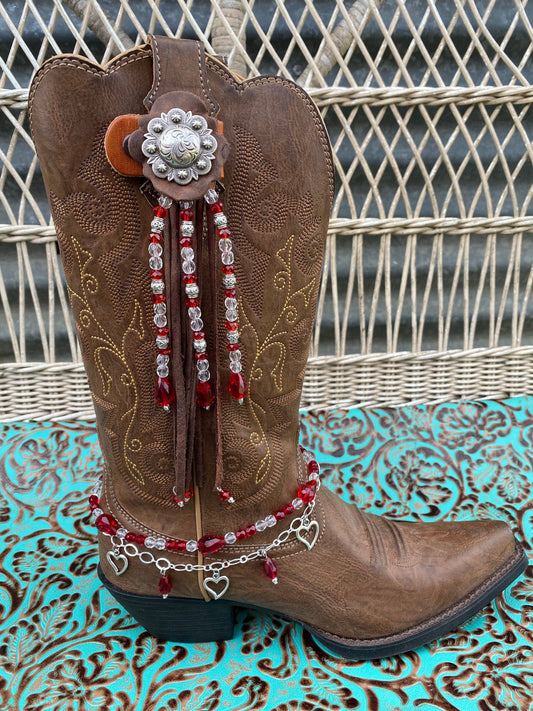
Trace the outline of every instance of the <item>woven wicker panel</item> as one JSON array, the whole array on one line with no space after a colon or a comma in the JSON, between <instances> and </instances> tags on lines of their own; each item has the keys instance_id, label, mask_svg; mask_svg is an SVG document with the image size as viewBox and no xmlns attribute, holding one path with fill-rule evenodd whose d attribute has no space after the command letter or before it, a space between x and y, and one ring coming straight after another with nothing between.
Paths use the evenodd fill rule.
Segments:
<instances>
[{"instance_id":1,"label":"woven wicker panel","mask_svg":"<svg viewBox=\"0 0 533 711\"><path fill-rule=\"evenodd\" d=\"M405 3L400 0L314 3L309 0L253 2L246 0L124 0L100 5L97 0L23 0L0 6L0 32L7 50L1 54L0 107L0 326L2 333L0 416L2 420L86 416L91 407L69 311L49 213L27 123L27 95L31 76L44 59L58 52L79 52L100 63L144 40L149 32L202 39L210 52L227 55L230 66L243 76L274 72L305 85L321 109L334 146L337 185L311 357L304 393L304 405L387 404L531 393L533 251L531 105L533 98L533 13L526 0Z\"/></svg>"}]
</instances>

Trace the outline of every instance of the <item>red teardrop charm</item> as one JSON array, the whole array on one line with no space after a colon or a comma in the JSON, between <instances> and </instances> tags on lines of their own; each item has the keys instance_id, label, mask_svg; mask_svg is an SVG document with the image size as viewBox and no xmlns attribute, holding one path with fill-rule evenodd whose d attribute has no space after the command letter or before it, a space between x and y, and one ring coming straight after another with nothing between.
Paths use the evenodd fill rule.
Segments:
<instances>
[{"instance_id":1,"label":"red teardrop charm","mask_svg":"<svg viewBox=\"0 0 533 711\"><path fill-rule=\"evenodd\" d=\"M266 556L263 565L264 572L267 577L272 580L273 583L276 584L278 583L277 572L277 567L274 562L270 557Z\"/></svg>"},{"instance_id":2,"label":"red teardrop charm","mask_svg":"<svg viewBox=\"0 0 533 711\"><path fill-rule=\"evenodd\" d=\"M226 543L224 538L213 536L206 535L198 540L198 549L201 553L206 555L215 553L219 551L224 547Z\"/></svg>"},{"instance_id":3,"label":"red teardrop charm","mask_svg":"<svg viewBox=\"0 0 533 711\"><path fill-rule=\"evenodd\" d=\"M96 527L101 531L111 536L114 536L119 527L118 522L111 515L107 514L102 514L96 519L95 523Z\"/></svg>"},{"instance_id":4,"label":"red teardrop charm","mask_svg":"<svg viewBox=\"0 0 533 711\"><path fill-rule=\"evenodd\" d=\"M247 394L247 387L244 379L241 373L232 373L229 384L228 389L230 394L233 398L242 402Z\"/></svg>"},{"instance_id":5,"label":"red teardrop charm","mask_svg":"<svg viewBox=\"0 0 533 711\"><path fill-rule=\"evenodd\" d=\"M155 399L162 407L167 408L175 401L175 392L173 387L167 378L158 377L155 392Z\"/></svg>"},{"instance_id":6,"label":"red teardrop charm","mask_svg":"<svg viewBox=\"0 0 533 711\"><path fill-rule=\"evenodd\" d=\"M298 490L297 496L305 503L309 503L315 498L316 494L317 483L316 480L309 480L301 485Z\"/></svg>"},{"instance_id":7,"label":"red teardrop charm","mask_svg":"<svg viewBox=\"0 0 533 711\"><path fill-rule=\"evenodd\" d=\"M158 584L158 588L163 598L167 598L170 593L172 589L172 582L168 574L164 574L160 579Z\"/></svg>"},{"instance_id":8,"label":"red teardrop charm","mask_svg":"<svg viewBox=\"0 0 533 711\"><path fill-rule=\"evenodd\" d=\"M199 406L207 410L213 404L215 400L215 396L212 390L211 386L209 382L199 382L197 386L196 397L196 401Z\"/></svg>"}]
</instances>

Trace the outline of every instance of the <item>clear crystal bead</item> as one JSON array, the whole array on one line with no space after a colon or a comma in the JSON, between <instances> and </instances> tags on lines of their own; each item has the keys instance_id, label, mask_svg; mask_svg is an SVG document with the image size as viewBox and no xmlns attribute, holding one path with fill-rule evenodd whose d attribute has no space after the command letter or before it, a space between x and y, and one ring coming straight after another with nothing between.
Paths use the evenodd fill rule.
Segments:
<instances>
[{"instance_id":1,"label":"clear crystal bead","mask_svg":"<svg viewBox=\"0 0 533 711\"><path fill-rule=\"evenodd\" d=\"M192 222L190 221L183 221L180 226L180 231L182 236L187 237L191 237L194 233L194 226Z\"/></svg>"},{"instance_id":2,"label":"clear crystal bead","mask_svg":"<svg viewBox=\"0 0 533 711\"><path fill-rule=\"evenodd\" d=\"M237 331L228 331L226 335L227 339L228 342L232 344L238 343L239 339L239 332Z\"/></svg>"},{"instance_id":3,"label":"clear crystal bead","mask_svg":"<svg viewBox=\"0 0 533 711\"><path fill-rule=\"evenodd\" d=\"M210 377L210 371L207 369L208 370L198 371L198 380L202 382L206 382L209 381Z\"/></svg>"},{"instance_id":4,"label":"clear crystal bead","mask_svg":"<svg viewBox=\"0 0 533 711\"><path fill-rule=\"evenodd\" d=\"M163 302L159 303L153 304L154 313L157 314L166 314L167 310L167 306L165 302Z\"/></svg>"},{"instance_id":5,"label":"clear crystal bead","mask_svg":"<svg viewBox=\"0 0 533 711\"><path fill-rule=\"evenodd\" d=\"M151 289L154 294L159 294L164 293L165 287L165 285L163 281L159 279L155 279L151 281Z\"/></svg>"},{"instance_id":6,"label":"clear crystal bead","mask_svg":"<svg viewBox=\"0 0 533 711\"><path fill-rule=\"evenodd\" d=\"M204 352L206 349L207 345L205 339L203 339L195 340L197 339L193 340L193 346L196 352Z\"/></svg>"},{"instance_id":7,"label":"clear crystal bead","mask_svg":"<svg viewBox=\"0 0 533 711\"><path fill-rule=\"evenodd\" d=\"M171 206L173 201L170 197L166 196L160 196L158 200L160 206L161 206L168 210Z\"/></svg>"},{"instance_id":8,"label":"clear crystal bead","mask_svg":"<svg viewBox=\"0 0 533 711\"><path fill-rule=\"evenodd\" d=\"M255 526L258 532L262 532L263 531L267 528L267 524L265 520L260 520L255 523Z\"/></svg>"},{"instance_id":9,"label":"clear crystal bead","mask_svg":"<svg viewBox=\"0 0 533 711\"><path fill-rule=\"evenodd\" d=\"M158 366L156 371L158 376L161 378L165 378L168 377L169 373L169 369L167 365L162 365Z\"/></svg>"},{"instance_id":10,"label":"clear crystal bead","mask_svg":"<svg viewBox=\"0 0 533 711\"><path fill-rule=\"evenodd\" d=\"M227 219L223 212L219 212L221 213L217 213L214 217L214 223L217 228L222 228L227 226Z\"/></svg>"},{"instance_id":11,"label":"clear crystal bead","mask_svg":"<svg viewBox=\"0 0 533 711\"><path fill-rule=\"evenodd\" d=\"M229 532L225 534L224 538L227 544L231 545L235 543L237 540L236 536L234 532Z\"/></svg>"},{"instance_id":12,"label":"clear crystal bead","mask_svg":"<svg viewBox=\"0 0 533 711\"><path fill-rule=\"evenodd\" d=\"M309 475L309 479L311 480L318 481L316 482L320 481L320 476L318 473L314 472L313 472Z\"/></svg>"},{"instance_id":13,"label":"clear crystal bead","mask_svg":"<svg viewBox=\"0 0 533 711\"><path fill-rule=\"evenodd\" d=\"M197 319L201 317L201 309L198 307L190 307L188 310L188 314L190 319ZM194 330L198 330L200 329L196 329Z\"/></svg>"},{"instance_id":14,"label":"clear crystal bead","mask_svg":"<svg viewBox=\"0 0 533 711\"><path fill-rule=\"evenodd\" d=\"M184 261L189 261L194 260L194 250L190 247L185 247L181 249L181 256Z\"/></svg>"},{"instance_id":15,"label":"clear crystal bead","mask_svg":"<svg viewBox=\"0 0 533 711\"><path fill-rule=\"evenodd\" d=\"M204 371L209 369L209 362L206 360L198 360L196 364L198 372Z\"/></svg>"},{"instance_id":16,"label":"clear crystal bead","mask_svg":"<svg viewBox=\"0 0 533 711\"><path fill-rule=\"evenodd\" d=\"M157 337L156 338L156 345L159 350L164 349L168 347L169 343L169 338L166 336L159 336Z\"/></svg>"},{"instance_id":17,"label":"clear crystal bead","mask_svg":"<svg viewBox=\"0 0 533 711\"><path fill-rule=\"evenodd\" d=\"M303 505L303 501L299 498L296 498L292 500L292 504L295 509L296 510L300 509Z\"/></svg>"},{"instance_id":18,"label":"clear crystal bead","mask_svg":"<svg viewBox=\"0 0 533 711\"><path fill-rule=\"evenodd\" d=\"M185 289L187 296L194 298L198 297L199 293L199 287L194 283L192 284L186 284Z\"/></svg>"},{"instance_id":19,"label":"clear crystal bead","mask_svg":"<svg viewBox=\"0 0 533 711\"><path fill-rule=\"evenodd\" d=\"M224 238L219 240L219 247L220 251L225 252L231 251L232 247L232 242L229 238Z\"/></svg>"},{"instance_id":20,"label":"clear crystal bead","mask_svg":"<svg viewBox=\"0 0 533 711\"><path fill-rule=\"evenodd\" d=\"M191 553L196 551L197 549L197 541L195 540L188 540L186 544L186 550Z\"/></svg>"},{"instance_id":21,"label":"clear crystal bead","mask_svg":"<svg viewBox=\"0 0 533 711\"><path fill-rule=\"evenodd\" d=\"M193 202L191 201L180 201L180 208L185 209L189 209L193 207Z\"/></svg>"},{"instance_id":22,"label":"clear crystal bead","mask_svg":"<svg viewBox=\"0 0 533 711\"><path fill-rule=\"evenodd\" d=\"M236 361L234 362L230 362L230 369L233 373L237 373L241 372L242 368L242 365L240 361Z\"/></svg>"},{"instance_id":23,"label":"clear crystal bead","mask_svg":"<svg viewBox=\"0 0 533 711\"><path fill-rule=\"evenodd\" d=\"M150 548L155 548L156 546L156 538L152 536L147 536L144 543L145 547Z\"/></svg>"},{"instance_id":24,"label":"clear crystal bead","mask_svg":"<svg viewBox=\"0 0 533 711\"><path fill-rule=\"evenodd\" d=\"M277 521L274 515L270 514L265 519L265 521L268 527L272 527L276 525Z\"/></svg>"},{"instance_id":25,"label":"clear crystal bead","mask_svg":"<svg viewBox=\"0 0 533 711\"><path fill-rule=\"evenodd\" d=\"M195 271L195 265L194 261L190 260L192 261L184 261L182 265L182 269L185 274L193 274Z\"/></svg>"},{"instance_id":26,"label":"clear crystal bead","mask_svg":"<svg viewBox=\"0 0 533 711\"><path fill-rule=\"evenodd\" d=\"M155 270L161 270L163 267L163 263L161 258L159 257L152 257L149 259L149 263L150 269Z\"/></svg>"},{"instance_id":27,"label":"clear crystal bead","mask_svg":"<svg viewBox=\"0 0 533 711\"><path fill-rule=\"evenodd\" d=\"M226 320L231 322L239 320L238 319L238 314L236 309L227 309L226 314Z\"/></svg>"},{"instance_id":28,"label":"clear crystal bead","mask_svg":"<svg viewBox=\"0 0 533 711\"><path fill-rule=\"evenodd\" d=\"M314 455L308 450L304 450L302 454L303 458L304 458L305 462L309 464L314 458Z\"/></svg>"},{"instance_id":29,"label":"clear crystal bead","mask_svg":"<svg viewBox=\"0 0 533 711\"><path fill-rule=\"evenodd\" d=\"M163 354L158 354L156 361L158 366L163 364L163 366L168 365L169 361L170 360L169 355Z\"/></svg>"},{"instance_id":30,"label":"clear crystal bead","mask_svg":"<svg viewBox=\"0 0 533 711\"><path fill-rule=\"evenodd\" d=\"M205 200L208 204L212 204L218 201L218 193L213 189L209 189L205 195Z\"/></svg>"},{"instance_id":31,"label":"clear crystal bead","mask_svg":"<svg viewBox=\"0 0 533 711\"><path fill-rule=\"evenodd\" d=\"M148 249L149 253L151 256L160 257L162 254L162 248L161 244L157 243L150 243Z\"/></svg>"},{"instance_id":32,"label":"clear crystal bead","mask_svg":"<svg viewBox=\"0 0 533 711\"><path fill-rule=\"evenodd\" d=\"M124 538L128 532L127 529L126 529L122 527L117 530L116 535L121 538Z\"/></svg>"},{"instance_id":33,"label":"clear crystal bead","mask_svg":"<svg viewBox=\"0 0 533 711\"><path fill-rule=\"evenodd\" d=\"M159 550L165 550L165 546L166 542L164 538L156 538L155 541L155 548Z\"/></svg>"},{"instance_id":34,"label":"clear crystal bead","mask_svg":"<svg viewBox=\"0 0 533 711\"><path fill-rule=\"evenodd\" d=\"M98 508L95 508L92 512L94 517L97 518L104 513L102 509Z\"/></svg>"},{"instance_id":35,"label":"clear crystal bead","mask_svg":"<svg viewBox=\"0 0 533 711\"><path fill-rule=\"evenodd\" d=\"M163 218L155 217L154 217L151 222L151 230L155 232L160 232L164 229L165 223Z\"/></svg>"},{"instance_id":36,"label":"clear crystal bead","mask_svg":"<svg viewBox=\"0 0 533 711\"><path fill-rule=\"evenodd\" d=\"M197 318L192 320L191 321L191 329L194 331L201 331L203 328L204 324L202 319L201 318Z\"/></svg>"},{"instance_id":37,"label":"clear crystal bead","mask_svg":"<svg viewBox=\"0 0 533 711\"><path fill-rule=\"evenodd\" d=\"M237 301L236 299L231 297L227 297L224 302L227 309L236 309L237 307Z\"/></svg>"},{"instance_id":38,"label":"clear crystal bead","mask_svg":"<svg viewBox=\"0 0 533 711\"><path fill-rule=\"evenodd\" d=\"M154 317L154 324L159 328L165 327L167 324L167 318L165 314L156 314Z\"/></svg>"},{"instance_id":39,"label":"clear crystal bead","mask_svg":"<svg viewBox=\"0 0 533 711\"><path fill-rule=\"evenodd\" d=\"M234 255L232 251L228 251L226 252L222 252L221 259L222 263L226 265L228 265L233 264L234 260Z\"/></svg>"},{"instance_id":40,"label":"clear crystal bead","mask_svg":"<svg viewBox=\"0 0 533 711\"><path fill-rule=\"evenodd\" d=\"M241 360L242 354L240 350L235 350L237 351L230 351L229 354L229 358L230 362L238 362Z\"/></svg>"}]
</instances>

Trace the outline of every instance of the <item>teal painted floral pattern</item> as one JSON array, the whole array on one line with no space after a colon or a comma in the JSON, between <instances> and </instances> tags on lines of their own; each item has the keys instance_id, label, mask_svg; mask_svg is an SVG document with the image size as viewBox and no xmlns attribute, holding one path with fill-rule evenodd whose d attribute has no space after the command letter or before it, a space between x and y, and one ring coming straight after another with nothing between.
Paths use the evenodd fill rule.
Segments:
<instances>
[{"instance_id":1,"label":"teal painted floral pattern","mask_svg":"<svg viewBox=\"0 0 533 711\"><path fill-rule=\"evenodd\" d=\"M2 711L255 711L300 711L354 709L386 711L475 710L526 711L533 708L533 588L531 570L475 618L446 637L411 653L373 662L349 662L324 650L308 633L273 616L245 610L239 612L235 638L226 642L190 645L160 642L143 631L98 584L95 534L87 513L86 496L100 470L101 458L94 427L86 423L4 425L0 455L0 531L0 695ZM466 403L400 408L309 413L302 418L302 442L316 453L325 483L348 502L390 517L423 520L484 517L508 520L531 557L533 534L533 398L516 398L502 402Z\"/></svg>"}]
</instances>

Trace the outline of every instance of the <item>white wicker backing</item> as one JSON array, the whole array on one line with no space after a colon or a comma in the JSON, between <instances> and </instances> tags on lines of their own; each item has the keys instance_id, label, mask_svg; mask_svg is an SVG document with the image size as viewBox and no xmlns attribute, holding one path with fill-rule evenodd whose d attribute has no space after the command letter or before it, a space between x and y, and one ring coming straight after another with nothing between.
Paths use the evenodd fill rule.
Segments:
<instances>
[{"instance_id":1,"label":"white wicker backing","mask_svg":"<svg viewBox=\"0 0 533 711\"><path fill-rule=\"evenodd\" d=\"M338 187L330 226L317 320L303 398L303 406L394 404L533 393L532 355L533 215L531 211L533 150L531 143L533 17L526 0L445 0L411 4L399 0L315 3L241 0L117 0L104 11L97 0L22 0L0 5L0 33L7 51L2 53L0 148L0 324L6 344L0 365L0 421L92 417L92 406L71 321L54 235L27 124L27 94L32 73L46 57L59 52L78 52L100 63L145 39L148 32L200 38L211 52L228 55L230 66L243 76L273 71L304 84L320 107L333 141Z\"/></svg>"}]
</instances>

